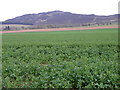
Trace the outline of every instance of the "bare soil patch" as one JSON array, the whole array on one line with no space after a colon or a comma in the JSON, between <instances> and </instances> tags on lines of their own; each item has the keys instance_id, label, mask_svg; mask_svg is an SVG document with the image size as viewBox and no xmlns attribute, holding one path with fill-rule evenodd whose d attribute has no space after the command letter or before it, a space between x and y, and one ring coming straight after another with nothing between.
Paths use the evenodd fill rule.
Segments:
<instances>
[{"instance_id":1,"label":"bare soil patch","mask_svg":"<svg viewBox=\"0 0 120 90\"><path fill-rule=\"evenodd\" d=\"M0 33L12 33L25 32L39 32L52 31L60 31L73 30L87 30L94 29L92 30L97 29L105 29L114 28L118 28L118 26L116 25L112 26L106 26L92 27L86 27L72 28L58 28L44 29L37 29L23 30L9 31L0 31Z\"/></svg>"}]
</instances>

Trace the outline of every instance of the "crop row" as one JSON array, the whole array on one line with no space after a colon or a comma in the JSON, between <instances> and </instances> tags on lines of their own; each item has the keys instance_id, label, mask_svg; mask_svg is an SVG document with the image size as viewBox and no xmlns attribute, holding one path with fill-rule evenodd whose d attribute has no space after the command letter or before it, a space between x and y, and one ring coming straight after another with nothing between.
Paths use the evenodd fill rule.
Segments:
<instances>
[{"instance_id":1,"label":"crop row","mask_svg":"<svg viewBox=\"0 0 120 90\"><path fill-rule=\"evenodd\" d=\"M93 45L85 45L87 46L77 44L65 45L34 45L30 44L32 45L28 45L8 46L3 46L3 54L2 58L3 72L3 87L12 88L16 88L20 87L25 88L119 88L120 84L118 83L119 79L118 68L118 51L119 53L118 45L114 44L104 44L92 46Z\"/></svg>"}]
</instances>

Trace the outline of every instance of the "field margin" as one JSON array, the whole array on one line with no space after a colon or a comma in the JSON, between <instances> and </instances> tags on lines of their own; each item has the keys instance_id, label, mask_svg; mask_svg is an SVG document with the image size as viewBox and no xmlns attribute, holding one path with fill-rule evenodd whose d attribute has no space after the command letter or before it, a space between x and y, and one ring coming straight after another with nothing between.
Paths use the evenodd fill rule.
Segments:
<instances>
[{"instance_id":1,"label":"field margin","mask_svg":"<svg viewBox=\"0 0 120 90\"><path fill-rule=\"evenodd\" d=\"M118 28L118 26L116 25L112 26L108 26L94 27L87 27L73 28L58 28L44 29L39 29L25 30L11 31L0 31L0 33L13 33L26 32L42 32L55 31L63 31L76 30L87 30L94 29L92 30L97 29L105 29L114 28Z\"/></svg>"}]
</instances>

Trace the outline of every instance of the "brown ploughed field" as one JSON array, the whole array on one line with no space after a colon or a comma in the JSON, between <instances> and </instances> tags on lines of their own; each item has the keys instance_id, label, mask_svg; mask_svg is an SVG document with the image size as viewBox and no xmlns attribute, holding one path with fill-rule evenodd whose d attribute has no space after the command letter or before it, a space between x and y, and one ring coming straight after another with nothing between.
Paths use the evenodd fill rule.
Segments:
<instances>
[{"instance_id":1,"label":"brown ploughed field","mask_svg":"<svg viewBox=\"0 0 120 90\"><path fill-rule=\"evenodd\" d=\"M18 30L14 31L0 31L0 33L12 33L25 32L39 32L52 31L60 31L73 30L87 30L94 29L92 30L97 29L105 29L114 28L118 28L118 26L116 25L112 26L106 26L92 27L86 27L72 28L58 28L44 29L36 29L24 30L20 30L16 31Z\"/></svg>"}]
</instances>

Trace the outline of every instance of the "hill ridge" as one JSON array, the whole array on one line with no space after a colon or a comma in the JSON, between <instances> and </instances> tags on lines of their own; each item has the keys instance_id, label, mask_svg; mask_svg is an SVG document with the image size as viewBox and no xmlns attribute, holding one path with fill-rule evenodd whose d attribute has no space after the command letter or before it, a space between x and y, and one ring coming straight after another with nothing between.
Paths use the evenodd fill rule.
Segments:
<instances>
[{"instance_id":1,"label":"hill ridge","mask_svg":"<svg viewBox=\"0 0 120 90\"><path fill-rule=\"evenodd\" d=\"M72 24L70 25L77 24L85 24L89 23L91 24L100 23L98 24L105 23L113 23L118 21L118 14L110 15L107 16L103 15L102 16L93 14L78 14L69 12L59 11L61 10L56 10L54 11L44 12L36 14L25 14L21 16L15 17L16 18L9 19L3 22L3 24L21 24L34 25L38 25L53 24L59 25L62 24Z\"/></svg>"}]
</instances>

